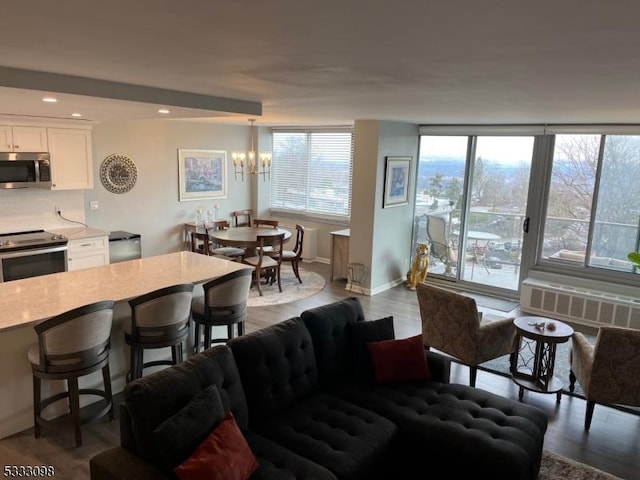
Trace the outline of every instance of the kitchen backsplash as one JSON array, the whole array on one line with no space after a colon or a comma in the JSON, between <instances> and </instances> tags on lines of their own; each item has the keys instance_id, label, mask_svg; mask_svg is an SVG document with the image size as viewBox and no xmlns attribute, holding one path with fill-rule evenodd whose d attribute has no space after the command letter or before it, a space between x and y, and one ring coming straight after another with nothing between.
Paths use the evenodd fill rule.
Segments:
<instances>
[{"instance_id":1,"label":"kitchen backsplash","mask_svg":"<svg viewBox=\"0 0 640 480\"><path fill-rule=\"evenodd\" d=\"M84 192L80 190L51 191L31 188L17 190L0 190L0 233L6 233L39 229L64 228L75 224L64 220L55 213L54 207L59 206L63 216L72 221L85 222Z\"/></svg>"}]
</instances>

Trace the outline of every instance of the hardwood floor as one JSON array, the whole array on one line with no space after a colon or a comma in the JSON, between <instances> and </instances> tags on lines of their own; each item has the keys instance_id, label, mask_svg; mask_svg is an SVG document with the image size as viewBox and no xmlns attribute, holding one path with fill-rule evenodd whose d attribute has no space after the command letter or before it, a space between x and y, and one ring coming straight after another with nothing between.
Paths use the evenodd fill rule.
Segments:
<instances>
[{"instance_id":1,"label":"hardwood floor","mask_svg":"<svg viewBox=\"0 0 640 480\"><path fill-rule=\"evenodd\" d=\"M640 416L597 405L590 432L585 434L583 427L586 403L582 399L564 395L560 404L556 404L554 396L526 392L523 400L542 409L549 416L549 426L545 439L545 448L628 480L640 480ZM3 470L5 465L53 465L56 479L89 479L88 461L95 454L111 446L119 444L119 424L117 419L112 422L104 421L83 426L83 446L75 448L72 431L66 428L56 431L44 429L42 438L35 440L32 428L0 441L0 457ZM401 285L371 297L351 293L344 290L345 281L327 281L327 286L316 296L286 304L249 309L247 332L255 331L268 325L297 315L305 309L328 303L350 295L359 296L368 319L375 319L393 315L397 338L419 334L421 330L419 313L415 294ZM518 390L510 378L479 370L476 386L517 401ZM454 362L452 369L452 382L468 384L468 368ZM301 268L308 268L329 277L329 266L320 264L303 264Z\"/></svg>"}]
</instances>

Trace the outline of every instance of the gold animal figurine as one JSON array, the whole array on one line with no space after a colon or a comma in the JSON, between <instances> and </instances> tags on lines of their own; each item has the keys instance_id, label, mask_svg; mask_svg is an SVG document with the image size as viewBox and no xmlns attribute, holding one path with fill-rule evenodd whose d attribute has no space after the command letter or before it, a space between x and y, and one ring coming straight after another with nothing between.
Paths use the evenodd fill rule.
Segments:
<instances>
[{"instance_id":1,"label":"gold animal figurine","mask_svg":"<svg viewBox=\"0 0 640 480\"><path fill-rule=\"evenodd\" d=\"M429 267L429 263L430 245L423 243L419 243L416 248L416 255L412 262L411 268L407 274L407 287L411 290L416 290L417 284L425 281L426 279Z\"/></svg>"}]
</instances>

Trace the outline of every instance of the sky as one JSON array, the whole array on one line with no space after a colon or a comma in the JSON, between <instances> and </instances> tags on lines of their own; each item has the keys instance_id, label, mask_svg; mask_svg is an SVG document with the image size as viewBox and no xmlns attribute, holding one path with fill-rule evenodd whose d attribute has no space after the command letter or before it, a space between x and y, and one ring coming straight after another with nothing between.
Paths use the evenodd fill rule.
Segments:
<instances>
[{"instance_id":1,"label":"sky","mask_svg":"<svg viewBox=\"0 0 640 480\"><path fill-rule=\"evenodd\" d=\"M479 136L476 151L476 157L480 156L484 159L504 164L514 164L531 161L534 140L534 136ZM465 158L468 138L467 136L422 136L423 142L420 152L421 156L428 156L456 157Z\"/></svg>"}]
</instances>

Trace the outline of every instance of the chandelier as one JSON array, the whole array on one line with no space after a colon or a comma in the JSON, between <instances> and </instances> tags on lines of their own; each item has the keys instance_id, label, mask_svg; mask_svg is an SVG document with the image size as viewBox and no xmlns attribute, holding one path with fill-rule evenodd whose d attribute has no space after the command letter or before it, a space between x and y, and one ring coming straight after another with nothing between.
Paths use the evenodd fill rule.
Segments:
<instances>
[{"instance_id":1,"label":"chandelier","mask_svg":"<svg viewBox=\"0 0 640 480\"><path fill-rule=\"evenodd\" d=\"M250 123L250 138L251 146L249 151L245 153L241 151L232 152L232 158L234 169L234 178L237 180L239 174L242 181L244 181L245 167L247 168L246 174L263 175L263 181L270 178L272 160L272 156L271 152L261 152L256 156L254 145L255 119L247 119Z\"/></svg>"}]
</instances>

